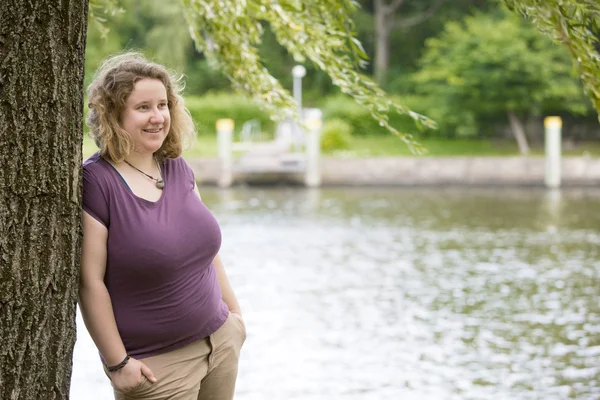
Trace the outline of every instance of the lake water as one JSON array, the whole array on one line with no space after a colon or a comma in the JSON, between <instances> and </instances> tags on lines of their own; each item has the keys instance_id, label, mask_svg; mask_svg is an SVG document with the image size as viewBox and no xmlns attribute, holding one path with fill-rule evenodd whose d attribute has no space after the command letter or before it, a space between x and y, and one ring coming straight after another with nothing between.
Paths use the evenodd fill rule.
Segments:
<instances>
[{"instance_id":1,"label":"lake water","mask_svg":"<svg viewBox=\"0 0 600 400\"><path fill-rule=\"evenodd\" d=\"M481 189L459 188L413 189L366 189L238 188L229 190L203 189L203 199L216 215L223 230L222 256L245 315L248 337L242 354L236 400L297 399L441 400L446 399L600 399L600 190L549 192L539 189ZM74 400L111 399L111 388L101 369L93 344L79 319L71 393Z\"/></svg>"}]
</instances>

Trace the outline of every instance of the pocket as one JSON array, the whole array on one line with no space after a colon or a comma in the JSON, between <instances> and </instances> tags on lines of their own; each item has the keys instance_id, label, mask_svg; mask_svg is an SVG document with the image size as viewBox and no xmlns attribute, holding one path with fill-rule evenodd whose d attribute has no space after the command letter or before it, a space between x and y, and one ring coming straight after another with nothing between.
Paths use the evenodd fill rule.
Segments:
<instances>
[{"instance_id":1,"label":"pocket","mask_svg":"<svg viewBox=\"0 0 600 400\"><path fill-rule=\"evenodd\" d=\"M246 340L247 334L245 325L241 318L237 314L233 313L230 312L230 316L235 322L235 326L236 324L237 328L242 335L242 343Z\"/></svg>"}]
</instances>

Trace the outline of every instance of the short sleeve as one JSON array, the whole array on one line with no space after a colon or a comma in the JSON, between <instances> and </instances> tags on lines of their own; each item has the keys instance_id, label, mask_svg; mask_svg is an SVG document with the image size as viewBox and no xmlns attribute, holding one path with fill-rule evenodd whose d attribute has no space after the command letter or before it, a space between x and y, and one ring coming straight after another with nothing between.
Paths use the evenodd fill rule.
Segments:
<instances>
[{"instance_id":1,"label":"short sleeve","mask_svg":"<svg viewBox=\"0 0 600 400\"><path fill-rule=\"evenodd\" d=\"M192 189L194 188L195 184L195 176L193 171L189 164L181 157L180 156L180 161L188 179L188 182L192 185Z\"/></svg>"},{"instance_id":2,"label":"short sleeve","mask_svg":"<svg viewBox=\"0 0 600 400\"><path fill-rule=\"evenodd\" d=\"M92 171L84 166L83 171L83 209L106 227L108 228L110 220L109 217L109 210L108 201L105 192Z\"/></svg>"}]
</instances>

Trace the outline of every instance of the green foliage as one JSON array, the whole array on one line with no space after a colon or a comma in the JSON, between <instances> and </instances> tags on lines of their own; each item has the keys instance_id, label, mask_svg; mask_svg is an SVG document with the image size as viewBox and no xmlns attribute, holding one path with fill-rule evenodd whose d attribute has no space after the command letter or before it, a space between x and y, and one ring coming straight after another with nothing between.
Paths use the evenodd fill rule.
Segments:
<instances>
[{"instance_id":1,"label":"green foliage","mask_svg":"<svg viewBox=\"0 0 600 400\"><path fill-rule=\"evenodd\" d=\"M194 50L191 38L178 0L118 0L118 7L116 0L92 0L90 7L89 25L86 49L86 86L90 82L91 76L99 65L101 61L109 55L132 49L143 52L146 56L159 62L179 72L187 72L191 63Z\"/></svg>"},{"instance_id":2,"label":"green foliage","mask_svg":"<svg viewBox=\"0 0 600 400\"><path fill-rule=\"evenodd\" d=\"M290 53L278 42L276 37L271 28L268 24L263 23L264 31L259 46L259 55L261 61L270 74L278 80L284 88L292 88L293 84L293 78L291 72L293 67L298 64ZM303 104L315 106L315 103L324 96L334 91L334 87L328 75L311 64L306 64L306 75L302 81Z\"/></svg>"},{"instance_id":3,"label":"green foliage","mask_svg":"<svg viewBox=\"0 0 600 400\"><path fill-rule=\"evenodd\" d=\"M190 77L188 81L189 93L199 94L230 87L230 83L220 69L207 71L208 63L203 54L194 51L179 0L91 0L86 63L87 74L92 74L100 61L108 55L128 49L135 49L172 67ZM441 30L444 20L449 18L456 19L469 12L471 7L479 8L494 4L494 0L454 0L444 4L435 17L407 30L398 30L392 35L390 45L396 50L391 54L390 77L393 69L401 72L404 76L415 67L416 60L425 39ZM297 63L287 49L279 43L269 24L262 20L263 33L258 44L260 61L285 88L292 87L291 68ZM375 50L375 27L372 0L361 0L359 7L352 12L356 34L369 56L373 58ZM306 64L307 75L303 81L304 103L310 104L334 91L334 86L327 74L311 64ZM416 2L406 2L402 7L411 13L420 11L423 6ZM370 63L363 71L369 76L373 70ZM105 42L116 42L116 46ZM309 1L302 1L309 6Z\"/></svg>"},{"instance_id":4,"label":"green foliage","mask_svg":"<svg viewBox=\"0 0 600 400\"><path fill-rule=\"evenodd\" d=\"M109 30L106 24L109 19L115 17L116 15L124 13L123 8L119 7L116 0L90 0L89 3L88 15L90 27L91 25L103 40L108 34Z\"/></svg>"},{"instance_id":5,"label":"green foliage","mask_svg":"<svg viewBox=\"0 0 600 400\"><path fill-rule=\"evenodd\" d=\"M295 105L290 95L262 64L257 50L263 33L262 21L268 22L277 39L298 62L308 59L317 67L327 73L334 84L368 110L371 116L389 131L397 135L416 152L423 150L409 134L400 132L389 123L389 114L395 112L408 115L420 126L435 126L431 120L391 100L372 80L358 72L356 68L364 65L367 57L360 43L355 36L354 26L350 17L357 5L351 0L328 0L308 3L300 0L291 0L276 2L265 0L250 0L243 2L235 0L183 0L186 15L195 44L232 82L235 89L249 94L274 116L279 117L279 111L283 108L295 113Z\"/></svg>"},{"instance_id":6,"label":"green foliage","mask_svg":"<svg viewBox=\"0 0 600 400\"><path fill-rule=\"evenodd\" d=\"M150 28L144 34L139 36L143 38L143 42L140 47L146 49L150 56L154 58L158 61L178 71L185 71L188 60L192 52L193 44L178 0L146 0L142 1L134 0L127 0L131 2L131 8L137 8L140 15L146 15L150 18L143 25Z\"/></svg>"},{"instance_id":7,"label":"green foliage","mask_svg":"<svg viewBox=\"0 0 600 400\"><path fill-rule=\"evenodd\" d=\"M416 59L426 38L436 36L449 20L459 20L474 9L488 10L497 8L498 0L455 0L445 3L434 17L415 27L395 30L390 39L392 48L388 90L404 94L397 98L387 96L359 71L370 74L371 66L365 66L366 54L373 55L375 50L375 29L372 0L360 0L361 7L348 0L286 0L273 3L265 0L250 0L244 3L233 0L91 0L86 59L86 84L99 63L107 55L129 49L139 49L147 55L185 74L187 78L186 95L203 95L210 91L228 89L232 78L235 88L257 99L271 113L279 113L282 106L295 110L292 100L282 86L275 83L274 76L286 87L291 87L290 69L293 64L303 61L308 69L304 82L304 104L313 105L336 85L355 101L342 101L352 112L331 106L332 116L338 116L351 124L357 134L405 133L414 131L413 118L431 127L431 122L411 113L407 109L428 115L440 123L440 131L425 130L425 135L475 135L492 121L498 121L502 111L488 117L479 108L471 109L468 102L461 106L456 99L440 95L447 83L441 79L439 91L420 90L416 96L405 96L424 85L409 79L416 66ZM596 49L600 3L595 0L503 0L516 11L530 18L538 29L567 46L573 58L582 60L577 63L588 92L600 110L599 96L600 64ZM563 103L571 106L572 85L567 91L561 82L553 86L557 94L532 103L532 112L564 113ZM402 8L410 14L420 12L427 2L405 2ZM205 54L195 53L187 18L196 41L195 46ZM562 75L568 82L570 67L564 62ZM582 102L578 99L572 111L582 112ZM533 56L539 50L528 45ZM365 44L363 53L357 37ZM400 117L395 111L409 114Z\"/></svg>"},{"instance_id":8,"label":"green foliage","mask_svg":"<svg viewBox=\"0 0 600 400\"><path fill-rule=\"evenodd\" d=\"M244 123L252 119L258 119L261 123L262 130L266 132L270 132L274 130L274 124L267 113L251 100L244 96L220 93L222 94L210 94L201 97L191 96L186 97L186 104L196 124L197 129L199 136L216 134L216 120L224 118L230 118L234 120L235 124L235 130L240 131Z\"/></svg>"},{"instance_id":9,"label":"green foliage","mask_svg":"<svg viewBox=\"0 0 600 400\"><path fill-rule=\"evenodd\" d=\"M191 62L186 70L185 77L186 86L185 87L185 95L200 96L206 95L208 92L223 91L228 91L230 87L230 83L224 75L219 70L211 67L207 59L202 59L200 60L194 60Z\"/></svg>"},{"instance_id":10,"label":"green foliage","mask_svg":"<svg viewBox=\"0 0 600 400\"><path fill-rule=\"evenodd\" d=\"M323 102L323 110L325 120L337 119L342 120L349 124L352 128L353 134L357 136L378 135L382 135L389 134L389 131L370 116L369 111L346 96L338 95L329 97ZM414 125L412 119L405 115L393 113L388 116L389 124L393 126L400 132L406 132L411 130ZM423 97L415 96L405 96L401 97L393 97L397 102L401 102L411 108L420 112L428 109L428 99ZM425 130L425 132L431 132L431 130Z\"/></svg>"},{"instance_id":11,"label":"green foliage","mask_svg":"<svg viewBox=\"0 0 600 400\"><path fill-rule=\"evenodd\" d=\"M513 11L520 13L530 19L541 32L552 38L555 42L565 44L573 60L577 66L586 91L596 109L600 114L600 54L598 50L598 44L600 36L600 2L596 0L504 0L505 4Z\"/></svg>"},{"instance_id":12,"label":"green foliage","mask_svg":"<svg viewBox=\"0 0 600 400\"><path fill-rule=\"evenodd\" d=\"M350 148L350 145L352 141L352 128L350 124L340 119L333 119L325 122L321 135L321 149L325 152L330 152L334 150L342 150Z\"/></svg>"},{"instance_id":13,"label":"green foliage","mask_svg":"<svg viewBox=\"0 0 600 400\"><path fill-rule=\"evenodd\" d=\"M460 22L448 22L442 34L438 37L429 39L420 63L422 68L414 77L417 89L422 94L431 98L435 106L426 111L440 122L442 130L452 131L461 136L476 135L481 128L482 122L513 111L522 116L543 113L551 106L556 111L556 104L562 104L561 111L583 114L587 111L586 102L579 84L574 76L567 52L542 36L518 17L500 10L494 14L477 14L466 18Z\"/></svg>"}]
</instances>

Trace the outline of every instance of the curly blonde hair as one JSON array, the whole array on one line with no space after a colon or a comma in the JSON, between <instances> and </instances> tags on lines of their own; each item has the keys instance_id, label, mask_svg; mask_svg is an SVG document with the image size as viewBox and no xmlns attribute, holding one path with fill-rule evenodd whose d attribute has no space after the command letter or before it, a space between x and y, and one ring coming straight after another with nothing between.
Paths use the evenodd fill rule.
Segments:
<instances>
[{"instance_id":1,"label":"curly blonde hair","mask_svg":"<svg viewBox=\"0 0 600 400\"><path fill-rule=\"evenodd\" d=\"M184 100L181 94L183 87L181 80L163 66L149 61L140 53L129 52L107 58L100 66L87 90L89 112L86 123L90 130L90 135L99 147L101 156L117 163L123 161L133 149L133 144L130 134L121 126L121 118L128 98L133 91L135 83L144 78L158 79L165 85L171 122L169 131L160 149L153 154L159 162L167 158L175 158L181 155L184 146L191 142L195 136L195 127L189 111L184 104Z\"/></svg>"}]
</instances>

